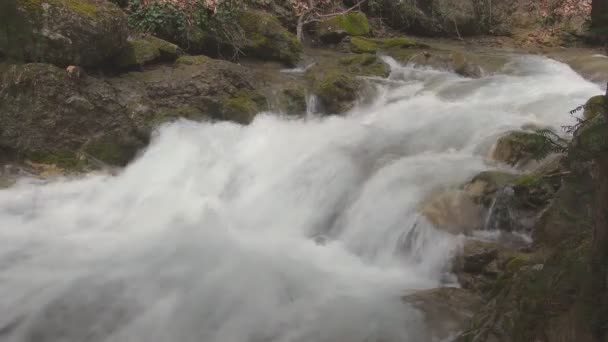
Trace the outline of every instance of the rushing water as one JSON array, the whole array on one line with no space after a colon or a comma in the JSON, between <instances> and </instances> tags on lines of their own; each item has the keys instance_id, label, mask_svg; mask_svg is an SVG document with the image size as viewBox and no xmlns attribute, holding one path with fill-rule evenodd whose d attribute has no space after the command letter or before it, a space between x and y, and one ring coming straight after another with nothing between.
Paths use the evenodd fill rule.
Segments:
<instances>
[{"instance_id":1,"label":"rushing water","mask_svg":"<svg viewBox=\"0 0 608 342\"><path fill-rule=\"evenodd\" d=\"M12 188L0 191L0 341L57 342L107 341L184 342L380 342L431 341L429 329L422 323L423 314L400 299L403 295L415 290L451 284L446 263L461 240L434 228L417 214L417 204L432 191L461 183L476 172L489 168L484 158L499 133L530 123L555 127L572 122L567 111L600 92L599 87L582 79L565 65L538 57L517 57L499 74L472 81L447 72L402 67L391 61L393 72L389 81L382 85L376 102L342 117L288 119L262 114L247 128L229 123L198 123L182 121L162 127L146 152L117 176L91 175L82 179L45 182L24 179Z\"/></svg>"}]
</instances>

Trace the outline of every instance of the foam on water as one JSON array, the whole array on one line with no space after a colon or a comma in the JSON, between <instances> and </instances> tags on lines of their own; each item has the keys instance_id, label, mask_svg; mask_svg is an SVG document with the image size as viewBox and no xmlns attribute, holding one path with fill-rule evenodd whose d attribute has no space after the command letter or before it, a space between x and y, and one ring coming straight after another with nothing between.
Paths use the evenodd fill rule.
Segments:
<instances>
[{"instance_id":1,"label":"foam on water","mask_svg":"<svg viewBox=\"0 0 608 342\"><path fill-rule=\"evenodd\" d=\"M515 57L503 73L474 80L441 71L417 69L390 61L393 71L389 81L380 87L378 99L368 107L356 109L347 116L320 118L309 115L299 121L261 114L249 127L228 123L200 123L180 121L161 127L146 152L117 176L96 174L79 179L42 182L25 178L12 188L0 191L0 340L37 342L126 341L240 342L429 341L429 331L421 322L422 314L399 298L412 290L438 287L450 281L446 266L460 238L435 229L417 214L417 205L433 191L461 183L475 173L488 168L483 159L500 133L529 123L558 128L573 121L567 112L601 90L562 64L537 57Z\"/></svg>"}]
</instances>

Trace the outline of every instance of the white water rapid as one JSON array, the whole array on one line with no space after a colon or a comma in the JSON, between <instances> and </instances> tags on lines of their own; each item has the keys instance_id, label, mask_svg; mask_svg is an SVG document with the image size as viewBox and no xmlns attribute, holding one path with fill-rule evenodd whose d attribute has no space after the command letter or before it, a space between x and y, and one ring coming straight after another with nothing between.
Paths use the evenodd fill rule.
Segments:
<instances>
[{"instance_id":1,"label":"white water rapid","mask_svg":"<svg viewBox=\"0 0 608 342\"><path fill-rule=\"evenodd\" d=\"M446 72L402 67L391 61L393 72L374 103L341 117L290 119L262 114L250 125L180 121L162 127L145 153L118 175L90 175L80 179L46 181L23 179L10 189L0 190L0 341L26 342L431 342L430 329L423 324L423 314L400 298L415 290L454 284L447 263L461 239L434 228L417 214L417 204L432 191L462 183L477 172L489 168L485 157L499 133L528 124L556 127L574 122L567 112L600 92L599 86L588 82L563 64L538 57L514 57L501 73L472 80Z\"/></svg>"}]
</instances>

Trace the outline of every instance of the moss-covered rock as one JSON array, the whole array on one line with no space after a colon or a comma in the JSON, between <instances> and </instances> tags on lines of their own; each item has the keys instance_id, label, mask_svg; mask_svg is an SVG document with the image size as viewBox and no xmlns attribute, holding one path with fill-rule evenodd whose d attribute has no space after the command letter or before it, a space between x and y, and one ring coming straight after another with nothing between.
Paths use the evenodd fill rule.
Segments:
<instances>
[{"instance_id":1,"label":"moss-covered rock","mask_svg":"<svg viewBox=\"0 0 608 342\"><path fill-rule=\"evenodd\" d=\"M412 34L428 36L446 36L453 37L477 34L487 32L492 29L496 32L501 32L503 15L499 15L497 9L504 7L499 4L480 10L478 2L468 0L427 0L423 2L411 1L377 0L369 8L371 14L377 17L381 17L388 25L394 29ZM493 27L489 26L489 11L493 12L491 16Z\"/></svg>"},{"instance_id":2,"label":"moss-covered rock","mask_svg":"<svg viewBox=\"0 0 608 342\"><path fill-rule=\"evenodd\" d=\"M133 38L128 41L127 45L116 58L115 64L120 68L125 68L140 67L154 62L175 60L181 53L180 48L176 45L152 36L146 36L139 38Z\"/></svg>"},{"instance_id":3,"label":"moss-covered rock","mask_svg":"<svg viewBox=\"0 0 608 342\"><path fill-rule=\"evenodd\" d=\"M318 34L322 42L327 43L339 43L345 36L366 36L370 34L370 30L369 23L365 14L358 12L351 12L346 14L336 16L320 22L317 28Z\"/></svg>"},{"instance_id":4,"label":"moss-covered rock","mask_svg":"<svg viewBox=\"0 0 608 342\"><path fill-rule=\"evenodd\" d=\"M376 38L354 37L350 40L350 50L355 53L373 53L395 49L410 48L417 47L417 42L413 39L405 37L383 38Z\"/></svg>"},{"instance_id":5,"label":"moss-covered rock","mask_svg":"<svg viewBox=\"0 0 608 342\"><path fill-rule=\"evenodd\" d=\"M293 66L299 61L302 50L302 46L296 36L283 27L278 19L267 13L255 10L249 10L243 12L239 17L239 22L245 34L246 42L242 49L246 56L256 58L276 60L285 63L286 65Z\"/></svg>"},{"instance_id":6,"label":"moss-covered rock","mask_svg":"<svg viewBox=\"0 0 608 342\"><path fill-rule=\"evenodd\" d=\"M7 11L0 13L0 18L3 23L0 31L4 31L4 39L0 39L0 48L10 59L28 62L45 62L63 66L71 65L92 66L99 66L121 51L126 44L128 33L127 18L125 13L117 6L106 1L84 0L8 0Z\"/></svg>"},{"instance_id":7,"label":"moss-covered rock","mask_svg":"<svg viewBox=\"0 0 608 342\"><path fill-rule=\"evenodd\" d=\"M206 56L200 55L198 56L182 56L180 57L175 61L176 65L202 65L210 62L212 59Z\"/></svg>"},{"instance_id":8,"label":"moss-covered rock","mask_svg":"<svg viewBox=\"0 0 608 342\"><path fill-rule=\"evenodd\" d=\"M222 115L225 120L228 120L243 124L247 124L251 122L257 113L266 109L266 99L261 95L256 92L246 92L242 91L226 99L222 103Z\"/></svg>"},{"instance_id":9,"label":"moss-covered rock","mask_svg":"<svg viewBox=\"0 0 608 342\"><path fill-rule=\"evenodd\" d=\"M378 56L369 54L362 54L358 55L344 57L339 60L339 63L344 66L353 74L365 76L372 76L387 77L390 73L390 67L379 58Z\"/></svg>"},{"instance_id":10,"label":"moss-covered rock","mask_svg":"<svg viewBox=\"0 0 608 342\"><path fill-rule=\"evenodd\" d=\"M540 135L534 132L514 131L500 138L497 142L493 155L495 160L514 166L521 165L542 155L544 150L547 148L545 139Z\"/></svg>"},{"instance_id":11,"label":"moss-covered rock","mask_svg":"<svg viewBox=\"0 0 608 342\"><path fill-rule=\"evenodd\" d=\"M279 106L281 111L285 113L290 115L301 114L305 113L307 108L306 97L306 89L302 86L295 86L297 87L287 88L282 90L280 96L279 100L280 100Z\"/></svg>"},{"instance_id":12,"label":"moss-covered rock","mask_svg":"<svg viewBox=\"0 0 608 342\"><path fill-rule=\"evenodd\" d=\"M0 124L0 145L15 151L17 156L40 163L53 164L66 169L79 168L82 164L79 154L83 146L102 132L112 135L115 144L138 148L145 145L147 139L139 135L133 121L116 98L116 93L107 83L88 77L83 80L72 79L65 70L48 64L24 64L11 66L0 78Z\"/></svg>"},{"instance_id":13,"label":"moss-covered rock","mask_svg":"<svg viewBox=\"0 0 608 342\"><path fill-rule=\"evenodd\" d=\"M319 98L323 107L330 113L336 114L343 113L353 108L355 102L362 89L363 85L362 81L345 72L335 70L327 73L319 79L315 80L314 85L314 92Z\"/></svg>"},{"instance_id":14,"label":"moss-covered rock","mask_svg":"<svg viewBox=\"0 0 608 342\"><path fill-rule=\"evenodd\" d=\"M86 154L106 164L124 166L134 157L142 144L135 139L124 139L124 137L114 136L110 134L107 134L93 139L86 144L83 149Z\"/></svg>"},{"instance_id":15,"label":"moss-covered rock","mask_svg":"<svg viewBox=\"0 0 608 342\"><path fill-rule=\"evenodd\" d=\"M484 171L475 176L471 181L464 186L466 192L475 202L480 204L487 208L489 208L493 202L497 191L512 183L517 179L517 175L510 173L499 171Z\"/></svg>"},{"instance_id":16,"label":"moss-covered rock","mask_svg":"<svg viewBox=\"0 0 608 342\"><path fill-rule=\"evenodd\" d=\"M588 100L584 107L584 117L586 120L590 120L599 115L603 115L605 112L607 107L605 102L607 98L603 95L599 95L593 97Z\"/></svg>"}]
</instances>

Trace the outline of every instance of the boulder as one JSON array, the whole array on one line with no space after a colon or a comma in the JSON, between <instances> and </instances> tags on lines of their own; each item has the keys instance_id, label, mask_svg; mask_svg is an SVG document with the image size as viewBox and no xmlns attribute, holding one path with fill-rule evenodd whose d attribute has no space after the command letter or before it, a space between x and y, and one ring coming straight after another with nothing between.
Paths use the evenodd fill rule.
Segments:
<instances>
[{"instance_id":1,"label":"boulder","mask_svg":"<svg viewBox=\"0 0 608 342\"><path fill-rule=\"evenodd\" d=\"M174 61L180 56L181 52L180 48L176 45L153 36L145 36L143 37L133 37L129 39L125 48L116 56L115 65L120 68L128 68L141 67L150 63L168 61Z\"/></svg>"},{"instance_id":2,"label":"boulder","mask_svg":"<svg viewBox=\"0 0 608 342\"><path fill-rule=\"evenodd\" d=\"M100 78L84 75L79 78L72 78L67 70L48 64L27 64L10 66L0 77L0 150L12 155L10 159L27 160L38 163L53 164L66 169L82 169L89 162L101 162L112 165L124 165L132 159L138 150L147 144L149 134L160 123L180 117L196 120L208 119L229 120L245 124L251 121L256 114L266 108L267 99L258 93L255 77L244 67L225 61L190 57L191 64L183 63L189 58L183 57L174 66L160 65L142 72L131 72L108 78Z\"/></svg>"},{"instance_id":3,"label":"boulder","mask_svg":"<svg viewBox=\"0 0 608 342\"><path fill-rule=\"evenodd\" d=\"M28 62L42 62L54 64L60 66L75 65L86 66L99 66L120 52L127 42L128 33L127 16L118 6L104 0L8 0L12 5L7 8L13 13L7 13L5 22L0 30L6 30L5 34L8 39L0 39L0 49L10 59Z\"/></svg>"},{"instance_id":4,"label":"boulder","mask_svg":"<svg viewBox=\"0 0 608 342\"><path fill-rule=\"evenodd\" d=\"M454 234L469 234L476 230L483 229L483 214L482 207L473 201L473 198L463 191L457 190L448 191L440 193L422 204L419 212L436 227Z\"/></svg>"},{"instance_id":5,"label":"boulder","mask_svg":"<svg viewBox=\"0 0 608 342\"><path fill-rule=\"evenodd\" d=\"M454 260L453 269L462 288L474 291L480 294L485 294L494 284L499 272L500 263L499 256L501 249L498 242L488 242L484 241L467 239L464 244L463 248Z\"/></svg>"},{"instance_id":6,"label":"boulder","mask_svg":"<svg viewBox=\"0 0 608 342\"><path fill-rule=\"evenodd\" d=\"M407 49L417 47L418 45L414 39L406 37L378 38L354 37L350 40L349 47L350 51L354 53L373 54L380 52L391 51L398 49Z\"/></svg>"},{"instance_id":7,"label":"boulder","mask_svg":"<svg viewBox=\"0 0 608 342\"><path fill-rule=\"evenodd\" d=\"M413 57L407 62L417 65L434 68L435 69L451 71L462 76L472 78L480 78L483 74L483 69L477 64L469 60L466 55L460 52L432 51L434 52L426 52Z\"/></svg>"},{"instance_id":8,"label":"boulder","mask_svg":"<svg viewBox=\"0 0 608 342\"><path fill-rule=\"evenodd\" d=\"M599 115L603 115L606 110L606 98L603 94L590 98L584 106L584 119L589 120L594 118Z\"/></svg>"},{"instance_id":9,"label":"boulder","mask_svg":"<svg viewBox=\"0 0 608 342\"><path fill-rule=\"evenodd\" d=\"M329 18L320 22L317 27L317 34L322 42L328 44L335 44L340 42L347 36L368 36L370 33L369 23L365 14L358 12L351 12L349 13Z\"/></svg>"},{"instance_id":10,"label":"boulder","mask_svg":"<svg viewBox=\"0 0 608 342\"><path fill-rule=\"evenodd\" d=\"M500 171L484 171L475 176L469 183L465 184L464 189L467 194L472 198L474 202L479 204L488 209L493 203L496 193L508 185L513 183L517 177L517 175Z\"/></svg>"},{"instance_id":11,"label":"boulder","mask_svg":"<svg viewBox=\"0 0 608 342\"><path fill-rule=\"evenodd\" d=\"M305 113L307 109L306 94L307 90L302 86L295 86L282 89L278 97L279 99L279 110L284 113L291 115L301 114Z\"/></svg>"},{"instance_id":12,"label":"boulder","mask_svg":"<svg viewBox=\"0 0 608 342\"><path fill-rule=\"evenodd\" d=\"M366 7L367 12L376 17L380 17L393 29L412 34L439 37L459 37L489 33L504 35L509 33L508 27L505 23L515 6L508 2L493 3L490 7L487 2L481 3L475 0L428 0L424 1L408 0L395 1L391 0L376 0L370 5ZM345 0L352 5L354 1Z\"/></svg>"},{"instance_id":13,"label":"boulder","mask_svg":"<svg viewBox=\"0 0 608 342\"><path fill-rule=\"evenodd\" d=\"M238 21L242 28L245 35L246 41L241 50L249 57L274 60L281 62L289 66L293 66L299 61L302 50L302 46L296 36L283 27L278 19L270 14L256 10L247 10L240 14Z\"/></svg>"},{"instance_id":14,"label":"boulder","mask_svg":"<svg viewBox=\"0 0 608 342\"><path fill-rule=\"evenodd\" d=\"M124 110L114 99L116 93L106 84L86 76L82 79L72 79L66 70L47 64L26 64L11 66L0 78L0 122L0 146L14 152L23 158L42 163L53 164L66 168L74 169L83 166L82 159L78 156L85 146L98 146L91 151L93 157L108 163L123 165L134 156L135 152L146 143L146 137L138 132L137 128Z\"/></svg>"},{"instance_id":15,"label":"boulder","mask_svg":"<svg viewBox=\"0 0 608 342\"><path fill-rule=\"evenodd\" d=\"M404 302L411 304L424 314L424 330L429 332L430 335L426 341L450 341L454 336L463 331L468 327L469 321L482 306L481 298L469 291L459 288L438 288L435 289L419 291L403 297Z\"/></svg>"},{"instance_id":16,"label":"boulder","mask_svg":"<svg viewBox=\"0 0 608 342\"><path fill-rule=\"evenodd\" d=\"M383 62L381 58L375 55L369 54L362 54L358 55L350 56L340 58L339 63L347 68L350 73L363 76L370 76L387 77L390 73L390 68L387 64Z\"/></svg>"},{"instance_id":17,"label":"boulder","mask_svg":"<svg viewBox=\"0 0 608 342\"><path fill-rule=\"evenodd\" d=\"M465 244L461 253L457 257L455 263L455 272L478 273L482 273L490 263L496 260L498 256L498 247L496 242L487 242L476 240L468 240Z\"/></svg>"},{"instance_id":18,"label":"boulder","mask_svg":"<svg viewBox=\"0 0 608 342\"><path fill-rule=\"evenodd\" d=\"M345 72L338 70L333 70L323 75L314 81L314 93L319 97L321 104L328 113L335 114L343 113L353 108L364 85L362 81Z\"/></svg>"},{"instance_id":19,"label":"boulder","mask_svg":"<svg viewBox=\"0 0 608 342\"><path fill-rule=\"evenodd\" d=\"M533 132L515 131L505 135L498 139L493 154L494 159L512 166L523 166L528 162L532 161L542 154L543 150L546 146L544 138L538 134Z\"/></svg>"}]
</instances>

